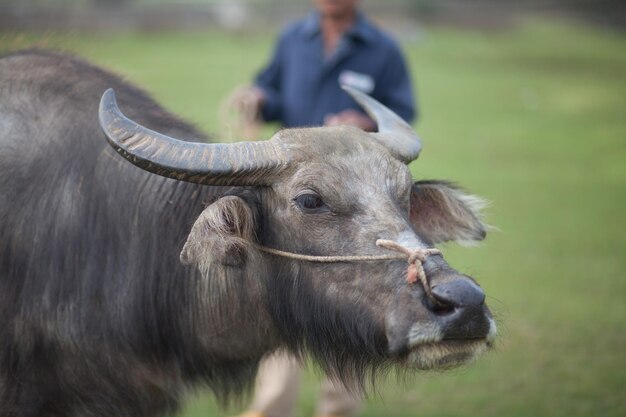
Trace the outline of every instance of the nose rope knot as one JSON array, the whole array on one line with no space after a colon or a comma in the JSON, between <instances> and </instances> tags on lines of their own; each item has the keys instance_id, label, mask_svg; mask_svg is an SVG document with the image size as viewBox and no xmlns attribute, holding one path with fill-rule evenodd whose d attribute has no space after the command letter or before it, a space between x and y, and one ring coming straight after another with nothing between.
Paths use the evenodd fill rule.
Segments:
<instances>
[{"instance_id":1,"label":"nose rope knot","mask_svg":"<svg viewBox=\"0 0 626 417\"><path fill-rule=\"evenodd\" d=\"M410 285L419 280L423 288L425 293L432 302L437 305L442 304L434 296L423 267L423 264L430 255L443 255L438 249L432 248L424 248L410 249L393 240L378 239L375 245L403 254L401 255L369 255L327 256L307 255L283 251L277 249L255 244L253 246L259 250L270 254L304 261L313 262L331 263L338 262L350 262L373 261L407 259L408 264L406 280Z\"/></svg>"},{"instance_id":2,"label":"nose rope knot","mask_svg":"<svg viewBox=\"0 0 626 417\"><path fill-rule=\"evenodd\" d=\"M379 239L375 242L377 246L405 254L407 258L408 265L406 278L408 283L414 283L419 279L426 294L433 303L440 304L440 303L432 293L432 290L424 269L423 264L430 255L442 255L440 250L433 248L422 248L410 249L394 241L390 240Z\"/></svg>"}]
</instances>

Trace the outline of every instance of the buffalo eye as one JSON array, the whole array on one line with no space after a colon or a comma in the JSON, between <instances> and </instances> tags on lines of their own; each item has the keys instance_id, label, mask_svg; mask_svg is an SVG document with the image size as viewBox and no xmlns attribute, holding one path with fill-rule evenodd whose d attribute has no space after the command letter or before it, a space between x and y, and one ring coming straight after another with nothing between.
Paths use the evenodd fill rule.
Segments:
<instances>
[{"instance_id":1,"label":"buffalo eye","mask_svg":"<svg viewBox=\"0 0 626 417\"><path fill-rule=\"evenodd\" d=\"M303 212L307 212L312 213L324 211L327 207L323 200L319 196L315 194L309 193L305 193L307 194L302 194L296 197L294 200L296 204Z\"/></svg>"}]
</instances>

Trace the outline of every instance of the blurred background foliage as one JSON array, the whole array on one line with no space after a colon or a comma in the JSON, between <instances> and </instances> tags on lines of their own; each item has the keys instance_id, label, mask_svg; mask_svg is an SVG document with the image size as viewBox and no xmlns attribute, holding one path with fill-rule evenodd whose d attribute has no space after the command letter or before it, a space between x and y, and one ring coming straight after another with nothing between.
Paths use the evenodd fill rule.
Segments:
<instances>
[{"instance_id":1,"label":"blurred background foliage","mask_svg":"<svg viewBox=\"0 0 626 417\"><path fill-rule=\"evenodd\" d=\"M363 2L371 17L399 37L411 68L423 116L416 125L426 147L421 158L410 166L416 178L442 178L454 180L491 201L487 220L497 228L479 248L444 247L449 263L475 276L488 293L488 301L498 318L501 334L497 349L473 365L447 373L420 373L406 381L380 381L377 393L370 398L362 417L465 416L626 416L626 94L626 38L622 29L624 2L606 1L408 1L393 0L385 3ZM220 103L236 85L246 83L267 60L278 28L287 20L306 11L309 1L212 1L118 0L114 2L92 0L0 1L0 52L32 46L57 48L74 52L123 75L154 95L162 104L220 139L234 140L231 127L219 114ZM189 394L184 416L225 416L238 410L220 411L209 393L199 390ZM303 384L298 417L312 416L318 375L312 366ZM265 127L262 135L267 138L276 126Z\"/></svg>"}]
</instances>

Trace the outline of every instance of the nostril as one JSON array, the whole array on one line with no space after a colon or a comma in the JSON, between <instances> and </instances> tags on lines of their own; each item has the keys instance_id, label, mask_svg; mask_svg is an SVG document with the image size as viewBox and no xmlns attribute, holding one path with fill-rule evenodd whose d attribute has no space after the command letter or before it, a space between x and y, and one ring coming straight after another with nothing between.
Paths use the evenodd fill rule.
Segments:
<instances>
[{"instance_id":1,"label":"nostril","mask_svg":"<svg viewBox=\"0 0 626 417\"><path fill-rule=\"evenodd\" d=\"M462 278L448 281L432 287L432 293L435 298L446 306L452 307L452 309L458 307L475 306L479 306L483 304L485 299L485 295L482 289L470 279Z\"/></svg>"},{"instance_id":2,"label":"nostril","mask_svg":"<svg viewBox=\"0 0 626 417\"><path fill-rule=\"evenodd\" d=\"M448 303L442 300L437 297L435 297L437 301L436 303L432 300L427 297L424 301L429 311L433 313L438 316L444 316L452 314L456 310L454 305Z\"/></svg>"}]
</instances>

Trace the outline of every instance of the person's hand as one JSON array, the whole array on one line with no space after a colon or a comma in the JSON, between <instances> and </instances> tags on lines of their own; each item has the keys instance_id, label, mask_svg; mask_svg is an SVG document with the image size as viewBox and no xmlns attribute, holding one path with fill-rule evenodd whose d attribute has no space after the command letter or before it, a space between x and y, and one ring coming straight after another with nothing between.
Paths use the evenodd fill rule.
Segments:
<instances>
[{"instance_id":1,"label":"person's hand","mask_svg":"<svg viewBox=\"0 0 626 417\"><path fill-rule=\"evenodd\" d=\"M376 125L374 121L365 115L353 109L348 109L338 113L326 115L324 122L325 126L349 125L361 128L362 130L369 131L376 131Z\"/></svg>"},{"instance_id":2,"label":"person's hand","mask_svg":"<svg viewBox=\"0 0 626 417\"><path fill-rule=\"evenodd\" d=\"M237 112L243 120L244 123L253 123L258 119L261 108L265 99L265 95L262 89L255 86L242 86L235 89L229 98L229 106Z\"/></svg>"},{"instance_id":3,"label":"person's hand","mask_svg":"<svg viewBox=\"0 0 626 417\"><path fill-rule=\"evenodd\" d=\"M265 100L265 95L262 89L255 86L239 86L224 100L221 102L219 110L219 119L223 125L221 130L230 131L236 138L257 138L260 131L260 114L261 108Z\"/></svg>"}]
</instances>

